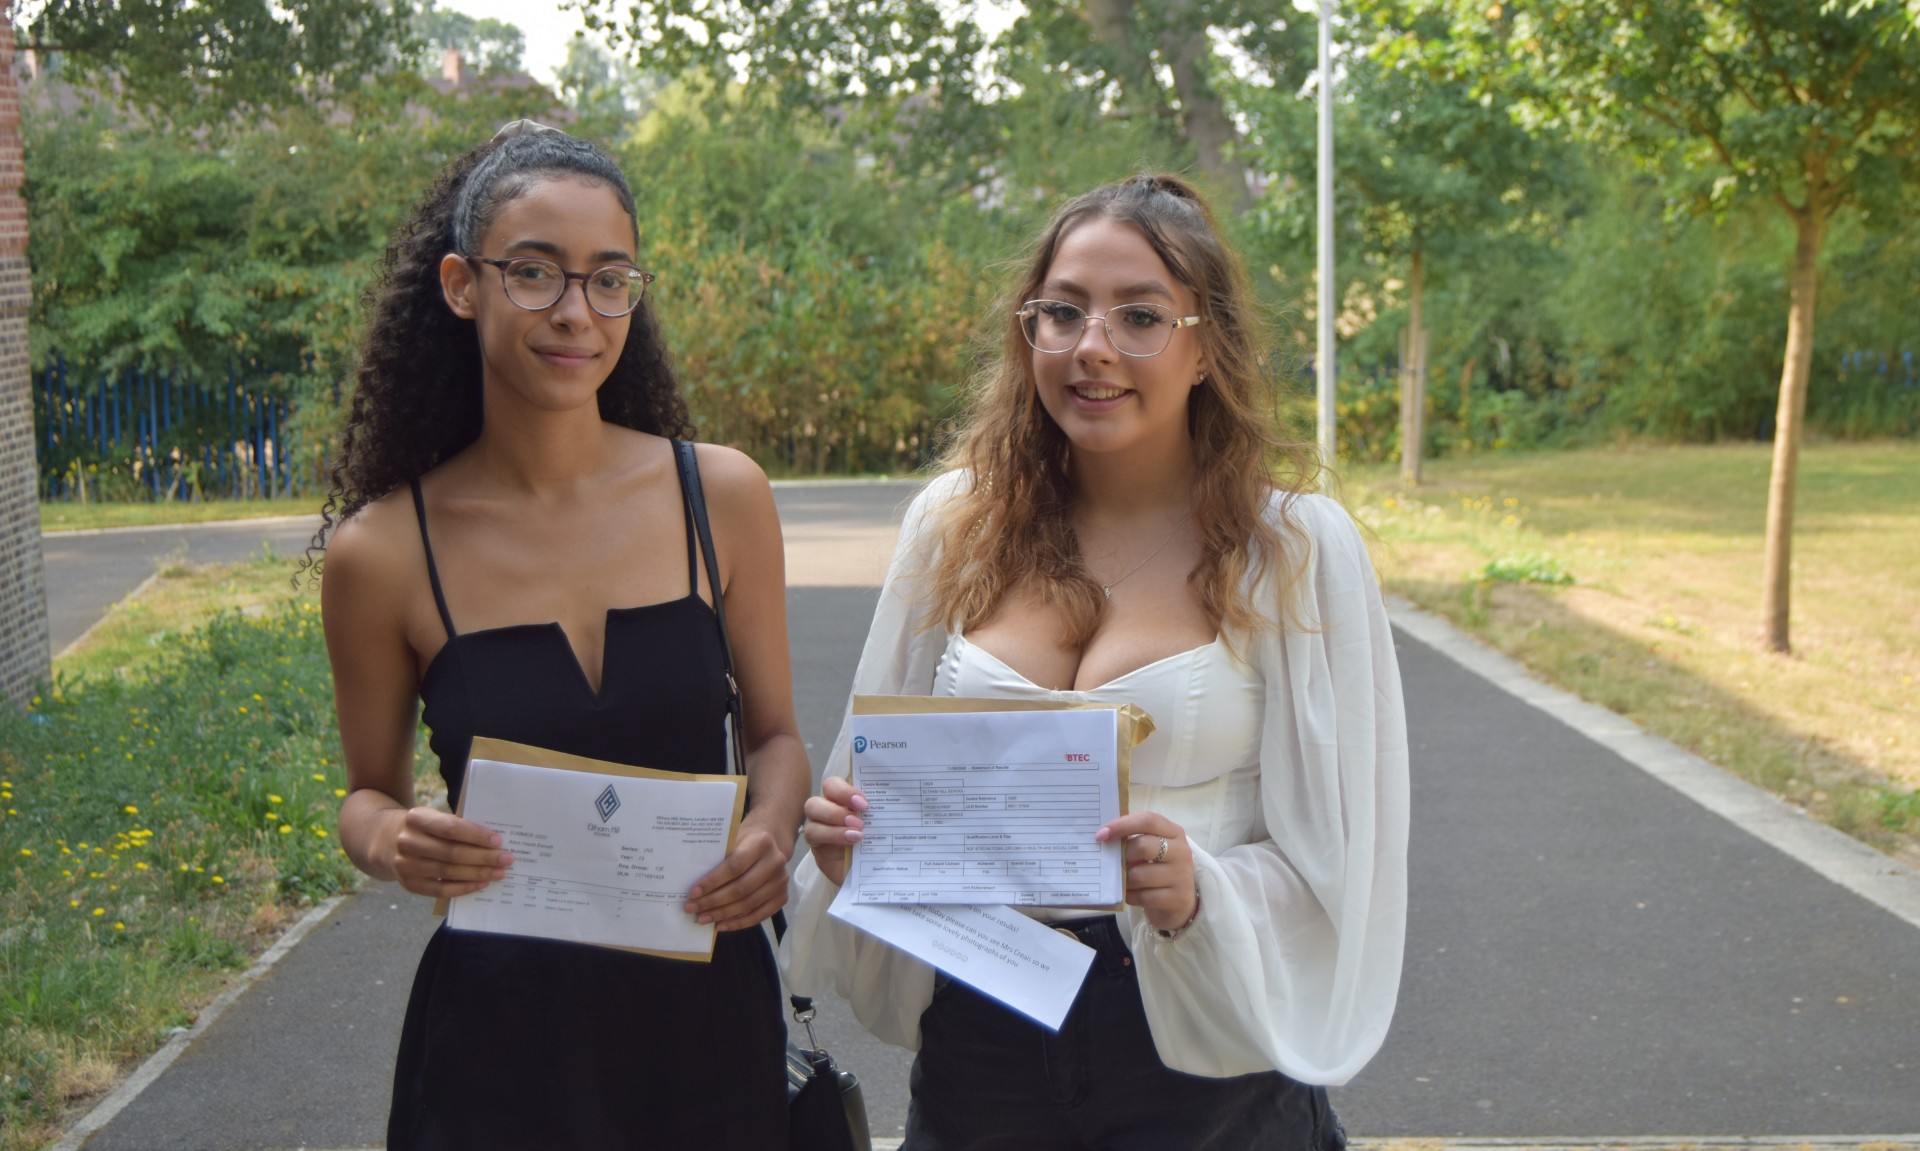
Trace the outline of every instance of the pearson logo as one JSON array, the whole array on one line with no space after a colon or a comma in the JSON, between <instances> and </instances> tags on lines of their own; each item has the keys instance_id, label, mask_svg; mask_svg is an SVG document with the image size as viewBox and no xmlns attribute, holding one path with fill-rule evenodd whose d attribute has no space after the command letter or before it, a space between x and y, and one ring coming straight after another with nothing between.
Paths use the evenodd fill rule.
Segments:
<instances>
[{"instance_id":1,"label":"pearson logo","mask_svg":"<svg viewBox=\"0 0 1920 1151\"><path fill-rule=\"evenodd\" d=\"M609 784L594 801L594 806L603 824L609 821L622 804L613 786Z\"/></svg>"},{"instance_id":2,"label":"pearson logo","mask_svg":"<svg viewBox=\"0 0 1920 1151\"><path fill-rule=\"evenodd\" d=\"M855 736L853 743L853 749L856 754L865 752L869 745L866 736Z\"/></svg>"},{"instance_id":3,"label":"pearson logo","mask_svg":"<svg viewBox=\"0 0 1920 1151\"><path fill-rule=\"evenodd\" d=\"M863 736L855 736L853 743L853 749L856 754L865 752L870 749L877 750L902 750L908 748L909 744L904 740L870 740Z\"/></svg>"}]
</instances>

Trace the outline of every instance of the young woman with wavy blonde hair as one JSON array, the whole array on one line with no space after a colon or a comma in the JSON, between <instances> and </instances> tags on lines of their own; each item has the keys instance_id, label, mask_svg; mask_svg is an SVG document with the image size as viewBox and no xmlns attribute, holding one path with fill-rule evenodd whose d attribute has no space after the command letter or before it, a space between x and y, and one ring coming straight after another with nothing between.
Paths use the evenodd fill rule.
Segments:
<instances>
[{"instance_id":1,"label":"young woman with wavy blonde hair","mask_svg":"<svg viewBox=\"0 0 1920 1151\"><path fill-rule=\"evenodd\" d=\"M1057 1034L826 914L865 828L866 801L848 780L848 728L830 753L821 795L809 799L783 963L794 991L837 987L876 1036L917 1051L905 1148L1333 1148L1345 1140L1321 1086L1346 1081L1380 1046L1397 996L1405 918L1408 748L1391 632L1363 544L1340 505L1305 490L1316 472L1310 449L1276 434L1248 281L1197 191L1175 177L1143 174L1075 198L1049 224L1005 310L1000 363L982 378L948 466L910 509L854 682L854 692L1137 703L1158 728L1134 753L1128 811L1096 836L1125 839L1128 908L1122 916L1022 907L1096 950L1092 968Z\"/></svg>"}]
</instances>

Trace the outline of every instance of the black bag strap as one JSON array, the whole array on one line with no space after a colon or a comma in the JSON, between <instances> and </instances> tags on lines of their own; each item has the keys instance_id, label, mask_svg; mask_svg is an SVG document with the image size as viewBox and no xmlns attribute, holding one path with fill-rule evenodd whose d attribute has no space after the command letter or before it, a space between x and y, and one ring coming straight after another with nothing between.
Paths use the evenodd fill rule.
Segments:
<instances>
[{"instance_id":1,"label":"black bag strap","mask_svg":"<svg viewBox=\"0 0 1920 1151\"><path fill-rule=\"evenodd\" d=\"M709 582L712 606L720 637L723 671L728 691L727 702L731 732L732 765L734 774L745 776L743 705L734 669L725 615L719 568L694 447L688 441L672 440L679 471L682 489L691 513Z\"/></svg>"},{"instance_id":2,"label":"black bag strap","mask_svg":"<svg viewBox=\"0 0 1920 1151\"><path fill-rule=\"evenodd\" d=\"M719 569L694 447L690 442L676 439L672 441L684 496L691 513L708 577L713 610L721 641L723 670L728 690L728 710L731 735L733 773L745 777L743 704L733 666L730 641L726 624ZM797 1020L804 1011L811 1019L812 1003L810 997L790 996ZM776 911L772 918L776 941L785 935L786 924L784 913Z\"/></svg>"}]
</instances>

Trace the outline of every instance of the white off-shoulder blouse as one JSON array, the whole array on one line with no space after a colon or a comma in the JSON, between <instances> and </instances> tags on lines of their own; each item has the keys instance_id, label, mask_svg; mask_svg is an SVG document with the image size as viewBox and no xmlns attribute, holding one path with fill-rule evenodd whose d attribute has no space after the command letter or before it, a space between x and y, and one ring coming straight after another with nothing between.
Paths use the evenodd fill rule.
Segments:
<instances>
[{"instance_id":1,"label":"white off-shoulder blouse","mask_svg":"<svg viewBox=\"0 0 1920 1151\"><path fill-rule=\"evenodd\" d=\"M931 516L966 480L956 472L933 482L910 508L855 678L855 694L914 694L1087 700L1137 704L1153 717L1157 730L1133 752L1130 811L1156 810L1182 826L1193 846L1203 912L1176 940L1161 940L1137 908L1129 908L1125 924L1156 1049L1167 1067L1194 1074L1225 1076L1277 1069L1302 1082L1332 1085L1350 1080L1382 1043L1397 996L1404 938L1408 804L1407 749L1399 676L1388 624L1365 548L1345 511L1324 496L1276 496L1268 514L1277 520L1284 507L1309 544L1286 562L1309 566L1298 588L1297 630L1247 637L1238 659L1222 640L1157 661L1085 692L1042 689L960 635L921 625L929 606L921 587L934 539ZM790 988L803 995L834 986L869 1030L887 1042L917 1050L920 1018L933 993L933 969L826 915L836 890L809 857L797 868L780 959ZM845 721L827 761L830 775L847 772L849 732ZM1256 602L1279 602L1270 579L1255 590Z\"/></svg>"}]
</instances>

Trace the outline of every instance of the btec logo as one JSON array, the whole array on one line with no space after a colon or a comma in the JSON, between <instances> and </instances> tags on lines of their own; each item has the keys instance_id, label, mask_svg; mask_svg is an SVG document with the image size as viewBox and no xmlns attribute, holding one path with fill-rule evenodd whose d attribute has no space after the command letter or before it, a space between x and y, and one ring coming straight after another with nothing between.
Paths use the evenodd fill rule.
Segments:
<instances>
[{"instance_id":1,"label":"btec logo","mask_svg":"<svg viewBox=\"0 0 1920 1151\"><path fill-rule=\"evenodd\" d=\"M868 739L864 736L855 736L853 743L853 749L856 754L865 752L868 748Z\"/></svg>"},{"instance_id":2,"label":"btec logo","mask_svg":"<svg viewBox=\"0 0 1920 1151\"><path fill-rule=\"evenodd\" d=\"M602 823L608 822L621 805L620 799L610 783L594 801L594 806L600 817Z\"/></svg>"}]
</instances>

